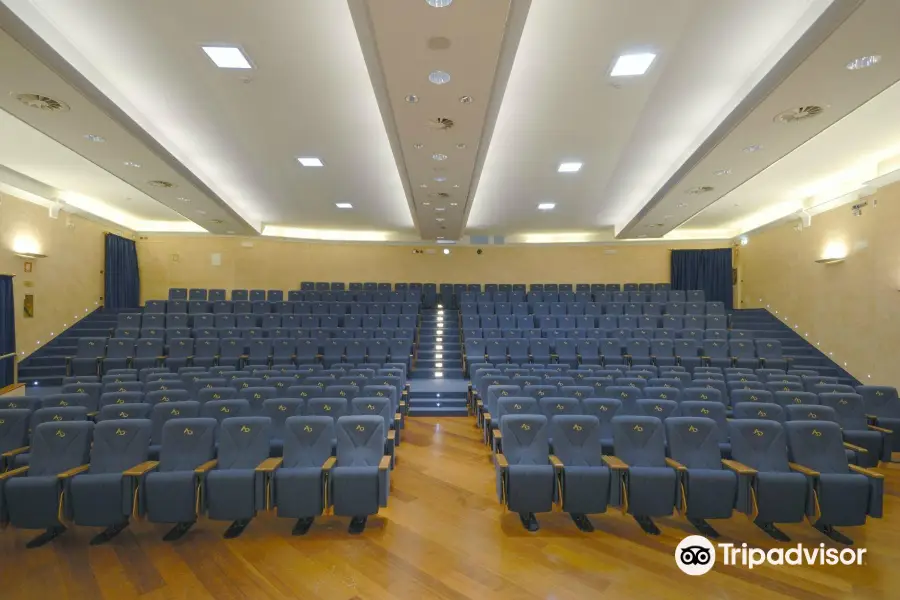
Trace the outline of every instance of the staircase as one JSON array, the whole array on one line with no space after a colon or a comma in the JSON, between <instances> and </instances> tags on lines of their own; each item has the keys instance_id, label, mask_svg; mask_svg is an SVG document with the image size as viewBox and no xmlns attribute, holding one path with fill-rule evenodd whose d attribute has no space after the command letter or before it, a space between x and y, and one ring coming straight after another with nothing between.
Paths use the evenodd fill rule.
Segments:
<instances>
[{"instance_id":1,"label":"staircase","mask_svg":"<svg viewBox=\"0 0 900 600\"><path fill-rule=\"evenodd\" d=\"M66 357L75 355L78 337L110 337L116 327L117 313L105 312L101 308L85 317L71 327L67 329L20 363L18 369L18 379L28 387L39 386L61 386L63 378L66 374Z\"/></svg>"},{"instance_id":2,"label":"staircase","mask_svg":"<svg viewBox=\"0 0 900 600\"><path fill-rule=\"evenodd\" d=\"M814 369L822 376L837 376L840 384L855 385L861 384L857 380L822 353L799 334L766 310L762 309L735 310L731 315L731 328L754 331L754 339L776 339L781 342L783 354L789 357L794 357L790 367L797 369L807 368Z\"/></svg>"},{"instance_id":3,"label":"staircase","mask_svg":"<svg viewBox=\"0 0 900 600\"><path fill-rule=\"evenodd\" d=\"M462 350L460 338L459 313L455 310L430 309L422 311L418 339L415 370L411 374L412 379L409 397L409 416L467 416L466 399L468 384L464 377L462 366Z\"/></svg>"}]
</instances>

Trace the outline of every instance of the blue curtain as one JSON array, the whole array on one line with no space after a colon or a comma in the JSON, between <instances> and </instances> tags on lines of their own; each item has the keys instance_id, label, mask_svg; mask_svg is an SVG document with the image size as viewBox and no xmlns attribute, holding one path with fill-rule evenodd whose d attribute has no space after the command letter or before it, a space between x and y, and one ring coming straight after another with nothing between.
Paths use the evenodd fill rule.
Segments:
<instances>
[{"instance_id":1,"label":"blue curtain","mask_svg":"<svg viewBox=\"0 0 900 600\"><path fill-rule=\"evenodd\" d=\"M732 256L732 251L729 247L725 249L699 250L672 250L671 255L671 285L674 290L704 290L706 301L722 301L727 309L733 309Z\"/></svg>"},{"instance_id":2,"label":"blue curtain","mask_svg":"<svg viewBox=\"0 0 900 600\"><path fill-rule=\"evenodd\" d=\"M104 306L106 310L116 311L122 309L139 307L140 297L140 280L135 241L112 234L107 233L106 238L105 285Z\"/></svg>"},{"instance_id":3,"label":"blue curtain","mask_svg":"<svg viewBox=\"0 0 900 600\"><path fill-rule=\"evenodd\" d=\"M15 321L15 307L13 289L13 275L0 275L0 356L16 352ZM0 389L14 382L14 359L0 360Z\"/></svg>"}]
</instances>

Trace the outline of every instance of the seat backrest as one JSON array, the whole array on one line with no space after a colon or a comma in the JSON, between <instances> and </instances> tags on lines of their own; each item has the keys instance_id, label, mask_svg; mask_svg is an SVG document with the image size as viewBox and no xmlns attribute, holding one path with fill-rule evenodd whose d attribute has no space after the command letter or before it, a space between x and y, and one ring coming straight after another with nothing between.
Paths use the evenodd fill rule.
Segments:
<instances>
[{"instance_id":1,"label":"seat backrest","mask_svg":"<svg viewBox=\"0 0 900 600\"><path fill-rule=\"evenodd\" d=\"M586 415L569 415L556 415L550 422L549 438L553 440L553 449L554 453L566 467L587 466L603 467L600 422L596 416Z\"/></svg>"},{"instance_id":2,"label":"seat backrest","mask_svg":"<svg viewBox=\"0 0 900 600\"><path fill-rule=\"evenodd\" d=\"M549 437L548 418L542 415L524 414L518 415L508 415L501 421L500 428L503 439L503 452L510 465L546 465L549 461Z\"/></svg>"},{"instance_id":3,"label":"seat backrest","mask_svg":"<svg viewBox=\"0 0 900 600\"><path fill-rule=\"evenodd\" d=\"M818 394L810 392L782 391L778 391L773 394L774 402L784 407L795 405L814 405L819 404Z\"/></svg>"},{"instance_id":4,"label":"seat backrest","mask_svg":"<svg viewBox=\"0 0 900 600\"><path fill-rule=\"evenodd\" d=\"M171 420L175 419L198 418L200 413L200 404L195 401L178 401L174 402L159 403L152 407L150 416L151 426L150 439L153 444L160 444L162 441L162 434L165 423Z\"/></svg>"},{"instance_id":5,"label":"seat backrest","mask_svg":"<svg viewBox=\"0 0 900 600\"><path fill-rule=\"evenodd\" d=\"M738 402L733 406L733 418L738 419L754 419L773 420L782 423L786 420L784 408L778 404L772 403Z\"/></svg>"},{"instance_id":6,"label":"seat backrest","mask_svg":"<svg viewBox=\"0 0 900 600\"><path fill-rule=\"evenodd\" d=\"M863 399L867 413L879 417L900 418L900 399L898 399L898 392L896 388L888 386L882 386L862 385L856 387L856 391Z\"/></svg>"},{"instance_id":7,"label":"seat backrest","mask_svg":"<svg viewBox=\"0 0 900 600\"><path fill-rule=\"evenodd\" d=\"M283 468L321 467L325 461L333 454L335 442L335 424L332 418L325 416L304 416L294 415L285 420L283 450Z\"/></svg>"},{"instance_id":8,"label":"seat backrest","mask_svg":"<svg viewBox=\"0 0 900 600\"><path fill-rule=\"evenodd\" d=\"M720 440L717 423L710 418L681 416L667 418L665 425L669 456L689 469L704 469L721 470L721 453L718 445Z\"/></svg>"},{"instance_id":9,"label":"seat backrest","mask_svg":"<svg viewBox=\"0 0 900 600\"><path fill-rule=\"evenodd\" d=\"M121 419L98 422L94 428L90 460L90 474L120 473L147 460L152 427L149 419Z\"/></svg>"},{"instance_id":10,"label":"seat backrest","mask_svg":"<svg viewBox=\"0 0 900 600\"><path fill-rule=\"evenodd\" d=\"M837 421L843 429L851 431L864 431L868 430L868 420L863 397L858 394L826 393L819 395L819 399L822 405L832 408L835 412Z\"/></svg>"},{"instance_id":11,"label":"seat backrest","mask_svg":"<svg viewBox=\"0 0 900 600\"><path fill-rule=\"evenodd\" d=\"M250 416L250 407L248 402L243 399L236 398L225 400L215 400L204 403L201 407L201 416L204 418L211 418L219 422L227 418L242 416Z\"/></svg>"},{"instance_id":12,"label":"seat backrest","mask_svg":"<svg viewBox=\"0 0 900 600\"><path fill-rule=\"evenodd\" d=\"M349 401L347 398L322 396L307 400L306 413L310 415L328 416L335 420L347 415L349 408Z\"/></svg>"},{"instance_id":13,"label":"seat backrest","mask_svg":"<svg viewBox=\"0 0 900 600\"><path fill-rule=\"evenodd\" d=\"M271 420L266 416L252 416L248 417L233 417L225 419L221 422L218 434L218 455L217 469L253 469L269 456L271 433Z\"/></svg>"},{"instance_id":14,"label":"seat backrest","mask_svg":"<svg viewBox=\"0 0 900 600\"><path fill-rule=\"evenodd\" d=\"M849 473L847 456L844 448L841 428L839 424L831 422L794 421L783 424L788 438L789 455L792 461L824 474L845 474Z\"/></svg>"},{"instance_id":15,"label":"seat backrest","mask_svg":"<svg viewBox=\"0 0 900 600\"><path fill-rule=\"evenodd\" d=\"M158 468L160 472L165 472L191 470L215 457L215 444L217 421L211 418L172 419L163 426L162 443L160 451L160 463Z\"/></svg>"},{"instance_id":16,"label":"seat backrest","mask_svg":"<svg viewBox=\"0 0 900 600\"><path fill-rule=\"evenodd\" d=\"M32 414L30 410L23 408L16 408L14 409L0 409L0 454L28 445L28 436L30 421Z\"/></svg>"},{"instance_id":17,"label":"seat backrest","mask_svg":"<svg viewBox=\"0 0 900 600\"><path fill-rule=\"evenodd\" d=\"M665 442L663 425L661 420L655 417L631 415L618 415L612 421L612 426L615 455L630 466L647 467L665 467Z\"/></svg>"},{"instance_id":18,"label":"seat backrest","mask_svg":"<svg viewBox=\"0 0 900 600\"><path fill-rule=\"evenodd\" d=\"M813 421L822 421L837 422L837 416L833 408L828 406L796 404L785 406L786 421L808 420Z\"/></svg>"},{"instance_id":19,"label":"seat backrest","mask_svg":"<svg viewBox=\"0 0 900 600\"><path fill-rule=\"evenodd\" d=\"M550 420L560 415L576 415L581 414L581 407L580 403L577 399L557 396L540 398L539 402L540 412Z\"/></svg>"},{"instance_id":20,"label":"seat backrest","mask_svg":"<svg viewBox=\"0 0 900 600\"><path fill-rule=\"evenodd\" d=\"M80 465L88 464L94 424L88 421L41 422L33 431L30 452L28 476L31 477L57 474Z\"/></svg>"},{"instance_id":21,"label":"seat backrest","mask_svg":"<svg viewBox=\"0 0 900 600\"><path fill-rule=\"evenodd\" d=\"M336 437L337 445L336 452L338 467L374 467L378 465L384 454L384 448L386 436L385 424L382 417L370 415L356 415L354 416L344 416L337 419L336 428Z\"/></svg>"},{"instance_id":22,"label":"seat backrest","mask_svg":"<svg viewBox=\"0 0 900 600\"><path fill-rule=\"evenodd\" d=\"M736 419L729 422L730 437L732 445L732 458L737 461L759 471L770 472L789 472L787 445L786 437L781 423L773 420L749 419Z\"/></svg>"},{"instance_id":23,"label":"seat backrest","mask_svg":"<svg viewBox=\"0 0 900 600\"><path fill-rule=\"evenodd\" d=\"M498 400L497 415L498 422L502 422L503 417L510 415L529 414L540 414L540 407L535 399L527 396L517 396L515 397L503 397Z\"/></svg>"}]
</instances>

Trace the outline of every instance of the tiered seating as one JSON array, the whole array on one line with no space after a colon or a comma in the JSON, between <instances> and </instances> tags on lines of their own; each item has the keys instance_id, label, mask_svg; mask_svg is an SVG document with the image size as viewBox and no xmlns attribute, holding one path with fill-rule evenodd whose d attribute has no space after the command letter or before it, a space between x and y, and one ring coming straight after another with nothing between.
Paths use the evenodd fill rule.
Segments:
<instances>
[{"instance_id":1,"label":"tiered seating","mask_svg":"<svg viewBox=\"0 0 900 600\"><path fill-rule=\"evenodd\" d=\"M182 367L179 374L160 368L123 371L102 376L76 376L66 383L64 394L8 399L0 405L0 445L4 472L0 477L0 513L17 527L47 530L31 544L44 544L65 531L57 515L63 515L80 525L107 527L93 542L104 543L126 527L130 516L146 515L150 521L177 524L165 539L179 539L204 511L210 519L233 521L225 537L237 537L259 510L277 509L279 515L298 518L295 534L308 530L314 517L330 507L336 515L352 516L351 533L363 531L366 517L387 504L388 471L393 465L406 405L405 366L342 365L335 370L316 365L299 368L237 370L230 367ZM75 435L73 444L58 442Z\"/></svg>"}]
</instances>

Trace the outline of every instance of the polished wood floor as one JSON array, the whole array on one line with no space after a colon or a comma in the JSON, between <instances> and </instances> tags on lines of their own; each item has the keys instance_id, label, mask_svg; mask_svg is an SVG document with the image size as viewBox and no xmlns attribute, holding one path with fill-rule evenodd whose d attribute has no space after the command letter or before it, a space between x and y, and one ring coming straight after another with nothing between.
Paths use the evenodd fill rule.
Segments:
<instances>
[{"instance_id":1,"label":"polished wood floor","mask_svg":"<svg viewBox=\"0 0 900 600\"><path fill-rule=\"evenodd\" d=\"M0 599L215 599L447 599L655 599L900 598L900 464L880 469L887 474L886 518L844 531L869 550L865 566L737 568L720 565L701 578L684 575L674 566L673 551L680 539L694 531L677 517L657 520L663 532L659 537L645 535L631 518L614 511L593 518L595 534L580 533L565 513L540 515L541 530L533 534L523 530L517 516L506 512L496 503L492 462L470 418L409 418L393 475L390 507L371 521L364 535L352 537L346 533L346 519L321 518L304 538L289 535L294 522L269 515L258 517L238 540L225 540L220 537L227 524L203 520L176 544L160 541L167 527L137 522L107 546L91 547L86 544L95 531L72 529L50 545L26 552L24 545L36 532L8 529L0 534ZM714 522L725 540L767 548L778 545L742 517ZM816 546L825 539L807 525L783 526L794 541Z\"/></svg>"}]
</instances>

